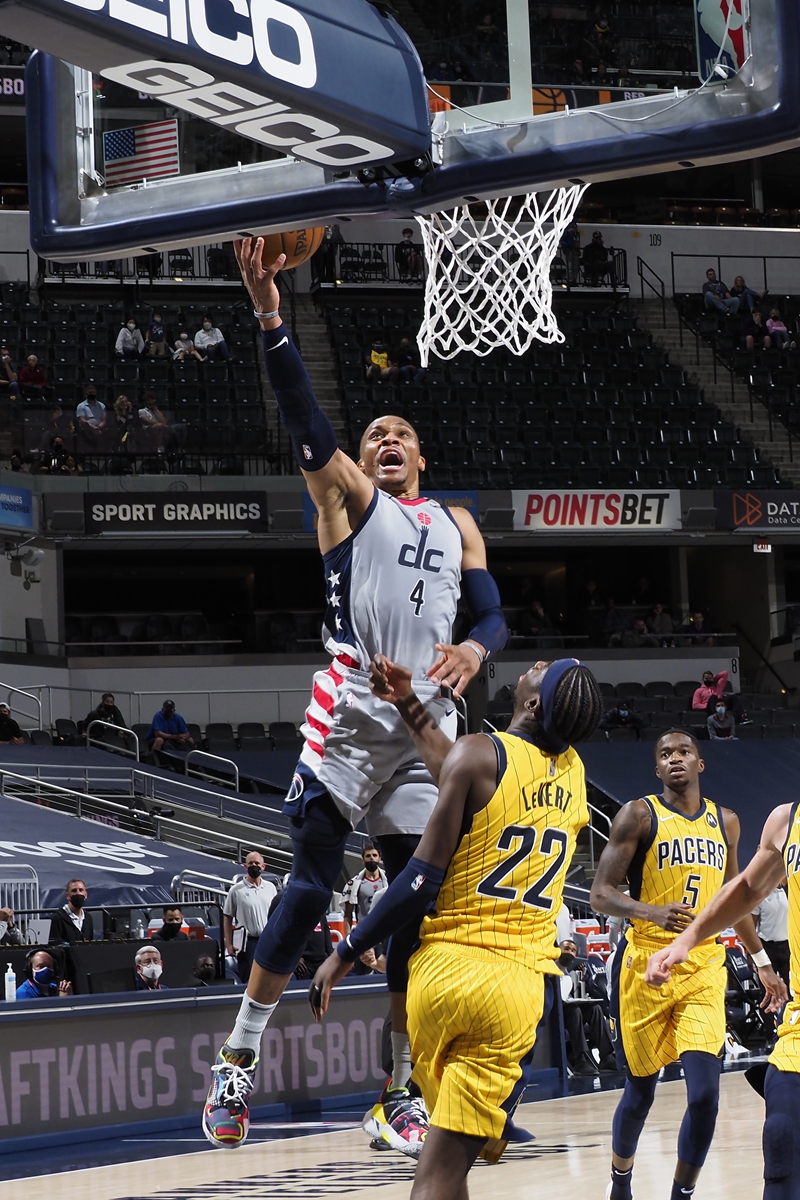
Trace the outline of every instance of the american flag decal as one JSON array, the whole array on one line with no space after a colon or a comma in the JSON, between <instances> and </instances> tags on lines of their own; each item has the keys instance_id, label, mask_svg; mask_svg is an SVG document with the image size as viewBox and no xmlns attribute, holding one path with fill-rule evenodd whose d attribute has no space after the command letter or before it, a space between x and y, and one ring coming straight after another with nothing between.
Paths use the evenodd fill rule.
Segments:
<instances>
[{"instance_id":1,"label":"american flag decal","mask_svg":"<svg viewBox=\"0 0 800 1200\"><path fill-rule=\"evenodd\" d=\"M173 119L154 123L110 131L103 134L103 145L105 180L107 186L120 186L180 173L178 133L178 121Z\"/></svg>"}]
</instances>

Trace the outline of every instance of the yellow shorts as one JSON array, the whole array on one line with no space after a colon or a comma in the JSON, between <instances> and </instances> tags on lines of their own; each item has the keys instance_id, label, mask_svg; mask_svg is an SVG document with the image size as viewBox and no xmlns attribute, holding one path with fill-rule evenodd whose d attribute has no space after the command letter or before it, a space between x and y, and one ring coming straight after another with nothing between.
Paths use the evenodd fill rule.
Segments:
<instances>
[{"instance_id":1,"label":"yellow shorts","mask_svg":"<svg viewBox=\"0 0 800 1200\"><path fill-rule=\"evenodd\" d=\"M673 968L670 981L658 989L644 982L644 974L649 956L661 946L627 943L620 947L619 988L619 1032L630 1072L637 1077L652 1075L662 1067L677 1061L685 1051L701 1051L717 1056L723 1048L726 1026L724 1002L726 977L724 946L714 943L695 948L689 961Z\"/></svg>"},{"instance_id":2,"label":"yellow shorts","mask_svg":"<svg viewBox=\"0 0 800 1200\"><path fill-rule=\"evenodd\" d=\"M522 1074L520 1063L533 1046L544 1003L544 974L481 949L451 944L427 943L411 958L408 994L408 1021L414 1082L420 1087L434 1126L487 1140L482 1156L496 1162L506 1145L502 1135L508 1118L518 1098L515 1091Z\"/></svg>"},{"instance_id":3,"label":"yellow shorts","mask_svg":"<svg viewBox=\"0 0 800 1200\"><path fill-rule=\"evenodd\" d=\"M778 1029L778 1039L775 1047L768 1061L782 1072L800 1073L800 996L791 1001L784 1009L782 1021Z\"/></svg>"}]
</instances>

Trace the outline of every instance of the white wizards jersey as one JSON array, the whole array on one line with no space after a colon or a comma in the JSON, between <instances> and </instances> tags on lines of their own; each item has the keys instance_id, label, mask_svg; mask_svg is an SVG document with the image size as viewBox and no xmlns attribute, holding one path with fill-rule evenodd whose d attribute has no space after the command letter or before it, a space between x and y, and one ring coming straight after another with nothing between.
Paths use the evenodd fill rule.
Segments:
<instances>
[{"instance_id":1,"label":"white wizards jersey","mask_svg":"<svg viewBox=\"0 0 800 1200\"><path fill-rule=\"evenodd\" d=\"M347 666L365 671L376 652L410 668L414 679L422 679L436 658L435 643L450 643L460 592L462 537L458 526L449 511L433 499L401 500L377 489L364 516L348 538L324 556L328 606L322 631L327 651Z\"/></svg>"}]
</instances>

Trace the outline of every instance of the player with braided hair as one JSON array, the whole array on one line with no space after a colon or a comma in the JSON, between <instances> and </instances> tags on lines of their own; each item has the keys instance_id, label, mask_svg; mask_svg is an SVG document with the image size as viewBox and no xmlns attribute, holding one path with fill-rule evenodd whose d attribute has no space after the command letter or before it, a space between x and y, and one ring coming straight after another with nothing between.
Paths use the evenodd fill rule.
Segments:
<instances>
[{"instance_id":1,"label":"player with braided hair","mask_svg":"<svg viewBox=\"0 0 800 1200\"><path fill-rule=\"evenodd\" d=\"M561 907L564 883L578 834L589 820L583 764L569 741L589 738L602 716L602 698L591 671L573 659L536 664L517 683L513 718L506 733L466 736L452 744L411 689L411 672L379 656L371 664L372 691L397 707L439 789L439 799L414 857L374 907L316 973L309 997L318 1021L327 1009L331 989L361 952L402 926L421 921L419 949L411 959L408 992L408 1023L414 1067L412 1082L420 1091L432 1117L411 1191L413 1200L464 1200L468 1171L478 1156L497 1162L514 1130L509 1120L524 1091L523 1063L531 1053L544 1008L546 975L558 975L555 919Z\"/></svg>"}]
</instances>

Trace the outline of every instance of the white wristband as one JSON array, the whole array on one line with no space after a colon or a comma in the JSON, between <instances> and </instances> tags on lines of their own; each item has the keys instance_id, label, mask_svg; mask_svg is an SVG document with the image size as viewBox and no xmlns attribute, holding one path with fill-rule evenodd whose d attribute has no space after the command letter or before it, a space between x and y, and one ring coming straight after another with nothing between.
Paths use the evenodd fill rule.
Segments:
<instances>
[{"instance_id":1,"label":"white wristband","mask_svg":"<svg viewBox=\"0 0 800 1200\"><path fill-rule=\"evenodd\" d=\"M471 640L466 640L461 643L462 646L467 646L473 650L478 657L481 664L484 662L487 656L485 652L482 651L478 644Z\"/></svg>"},{"instance_id":2,"label":"white wristband","mask_svg":"<svg viewBox=\"0 0 800 1200\"><path fill-rule=\"evenodd\" d=\"M279 316L279 309L272 312L264 313L266 312L259 312L254 309L253 314L256 318L261 319L273 319Z\"/></svg>"},{"instance_id":3,"label":"white wristband","mask_svg":"<svg viewBox=\"0 0 800 1200\"><path fill-rule=\"evenodd\" d=\"M756 953L751 955L754 965L758 968L773 966L767 952L762 946L762 949Z\"/></svg>"}]
</instances>

